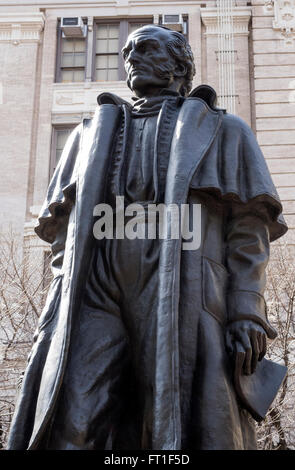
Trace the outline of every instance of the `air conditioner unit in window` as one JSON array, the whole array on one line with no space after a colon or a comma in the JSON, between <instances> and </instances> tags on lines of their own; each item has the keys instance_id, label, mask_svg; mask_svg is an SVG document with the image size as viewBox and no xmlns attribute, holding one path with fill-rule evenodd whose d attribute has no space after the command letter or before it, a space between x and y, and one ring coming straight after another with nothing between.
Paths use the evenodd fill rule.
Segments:
<instances>
[{"instance_id":1,"label":"air conditioner unit in window","mask_svg":"<svg viewBox=\"0 0 295 470\"><path fill-rule=\"evenodd\" d=\"M176 31L183 32L183 20L182 15L178 14L163 14L162 17L162 24L167 27L171 29Z\"/></svg>"},{"instance_id":2,"label":"air conditioner unit in window","mask_svg":"<svg viewBox=\"0 0 295 470\"><path fill-rule=\"evenodd\" d=\"M62 17L61 20L62 37L70 38L71 37L86 37L87 27L88 26L83 23L83 21L81 17Z\"/></svg>"}]
</instances>

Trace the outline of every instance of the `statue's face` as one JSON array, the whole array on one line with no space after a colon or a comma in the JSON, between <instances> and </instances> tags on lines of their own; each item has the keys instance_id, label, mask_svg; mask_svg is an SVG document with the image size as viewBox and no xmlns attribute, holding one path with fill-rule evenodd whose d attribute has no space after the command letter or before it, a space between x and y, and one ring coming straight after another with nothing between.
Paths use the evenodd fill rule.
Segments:
<instances>
[{"instance_id":1,"label":"statue's face","mask_svg":"<svg viewBox=\"0 0 295 470\"><path fill-rule=\"evenodd\" d=\"M166 46L167 42L172 39L169 31L150 25L139 29L132 33L128 38L125 46L122 50L127 76L127 84L137 96L144 96L157 93L161 88L171 88L175 80L174 73L177 67L175 59L170 55Z\"/></svg>"}]
</instances>

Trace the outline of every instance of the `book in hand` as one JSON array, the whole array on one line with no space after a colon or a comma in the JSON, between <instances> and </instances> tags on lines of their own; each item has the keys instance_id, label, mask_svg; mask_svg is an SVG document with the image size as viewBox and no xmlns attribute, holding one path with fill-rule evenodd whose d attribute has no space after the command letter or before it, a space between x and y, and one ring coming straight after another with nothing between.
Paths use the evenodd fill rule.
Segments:
<instances>
[{"instance_id":1,"label":"book in hand","mask_svg":"<svg viewBox=\"0 0 295 470\"><path fill-rule=\"evenodd\" d=\"M244 359L246 354L242 346L238 342L236 351L234 377L235 389L243 407L248 411L257 422L259 422L265 418L266 414L275 398L287 374L287 367L286 367L264 358L260 361L258 361L256 369L254 373L250 375L246 375L243 370Z\"/></svg>"}]
</instances>

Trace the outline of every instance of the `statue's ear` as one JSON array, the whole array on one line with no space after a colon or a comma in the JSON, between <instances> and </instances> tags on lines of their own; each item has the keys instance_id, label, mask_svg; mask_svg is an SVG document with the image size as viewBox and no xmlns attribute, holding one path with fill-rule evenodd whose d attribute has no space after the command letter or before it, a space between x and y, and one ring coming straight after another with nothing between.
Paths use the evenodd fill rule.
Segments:
<instances>
[{"instance_id":1,"label":"statue's ear","mask_svg":"<svg viewBox=\"0 0 295 470\"><path fill-rule=\"evenodd\" d=\"M180 77L184 77L187 73L187 67L182 63L177 63L174 72L174 76L178 78Z\"/></svg>"}]
</instances>

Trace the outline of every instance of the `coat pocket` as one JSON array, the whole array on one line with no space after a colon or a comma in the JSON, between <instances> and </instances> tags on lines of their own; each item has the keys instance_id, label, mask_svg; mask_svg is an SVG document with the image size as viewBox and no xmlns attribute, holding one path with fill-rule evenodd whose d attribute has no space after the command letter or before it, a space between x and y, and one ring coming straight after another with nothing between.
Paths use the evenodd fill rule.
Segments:
<instances>
[{"instance_id":1,"label":"coat pocket","mask_svg":"<svg viewBox=\"0 0 295 470\"><path fill-rule=\"evenodd\" d=\"M227 318L226 300L227 294L228 273L225 267L218 263L206 257L203 257L202 264L202 291L203 309L209 313L222 325L226 324Z\"/></svg>"},{"instance_id":2,"label":"coat pocket","mask_svg":"<svg viewBox=\"0 0 295 470\"><path fill-rule=\"evenodd\" d=\"M46 302L38 321L38 330L39 332L45 328L52 320L54 317L59 305L63 275L56 276L52 281L47 295Z\"/></svg>"}]
</instances>

